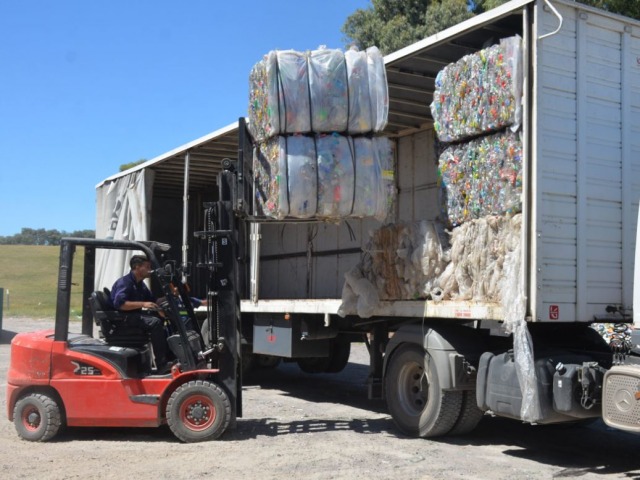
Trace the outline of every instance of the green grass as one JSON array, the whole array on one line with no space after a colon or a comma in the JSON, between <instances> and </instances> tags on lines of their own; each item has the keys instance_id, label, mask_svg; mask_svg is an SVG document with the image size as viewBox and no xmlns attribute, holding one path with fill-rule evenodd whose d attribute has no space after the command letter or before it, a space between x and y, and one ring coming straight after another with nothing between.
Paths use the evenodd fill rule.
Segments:
<instances>
[{"instance_id":1,"label":"green grass","mask_svg":"<svg viewBox=\"0 0 640 480\"><path fill-rule=\"evenodd\" d=\"M43 318L54 318L55 314L57 295L57 286L60 248L56 246L0 245L0 288L4 288L4 316ZM74 256L73 283L71 295L71 319L79 319L82 311L82 279L84 251L80 247Z\"/></svg>"}]
</instances>

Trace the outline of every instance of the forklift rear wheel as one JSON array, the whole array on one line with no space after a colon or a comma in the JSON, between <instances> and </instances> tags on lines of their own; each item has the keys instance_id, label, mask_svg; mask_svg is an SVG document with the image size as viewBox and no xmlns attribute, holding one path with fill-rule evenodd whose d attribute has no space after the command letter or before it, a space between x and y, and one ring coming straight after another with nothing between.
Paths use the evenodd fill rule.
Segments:
<instances>
[{"instance_id":1,"label":"forklift rear wheel","mask_svg":"<svg viewBox=\"0 0 640 480\"><path fill-rule=\"evenodd\" d=\"M58 432L62 423L62 418L60 409L57 402L48 395L39 393L32 393L21 398L16 404L14 410L14 424L18 434L22 438L29 441L44 442L53 438Z\"/></svg>"},{"instance_id":2,"label":"forklift rear wheel","mask_svg":"<svg viewBox=\"0 0 640 480\"><path fill-rule=\"evenodd\" d=\"M183 442L190 443L215 439L223 433L229 424L231 413L231 406L227 395L217 384L199 380L189 382L178 387L169 398L166 409L166 416L169 427L175 436Z\"/></svg>"}]
</instances>

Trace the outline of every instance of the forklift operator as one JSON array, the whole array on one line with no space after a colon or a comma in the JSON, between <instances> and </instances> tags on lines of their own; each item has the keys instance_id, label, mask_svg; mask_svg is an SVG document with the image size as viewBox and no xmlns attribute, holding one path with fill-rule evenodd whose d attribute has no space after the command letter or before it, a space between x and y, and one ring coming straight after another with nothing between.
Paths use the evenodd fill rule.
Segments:
<instances>
[{"instance_id":1,"label":"forklift operator","mask_svg":"<svg viewBox=\"0 0 640 480\"><path fill-rule=\"evenodd\" d=\"M144 255L134 255L130 261L131 272L116 281L111 290L111 300L113 307L122 312L130 312L134 314L126 316L128 324L142 329L150 334L157 370L165 370L167 362L167 346L163 324L163 320L158 316L142 313L142 309L155 310L160 311L152 293L144 283L144 279L150 276L151 264Z\"/></svg>"}]
</instances>

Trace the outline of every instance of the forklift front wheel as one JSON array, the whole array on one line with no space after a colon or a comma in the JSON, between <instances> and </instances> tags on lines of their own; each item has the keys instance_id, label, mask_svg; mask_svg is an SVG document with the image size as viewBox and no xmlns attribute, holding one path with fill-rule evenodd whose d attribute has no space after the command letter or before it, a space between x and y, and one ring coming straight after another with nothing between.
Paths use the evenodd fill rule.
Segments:
<instances>
[{"instance_id":1,"label":"forklift front wheel","mask_svg":"<svg viewBox=\"0 0 640 480\"><path fill-rule=\"evenodd\" d=\"M55 400L47 395L39 393L33 393L23 397L17 401L14 410L14 424L18 434L22 438L29 441L44 442L53 438L58 432L62 423L62 418L60 408Z\"/></svg>"},{"instance_id":2,"label":"forklift front wheel","mask_svg":"<svg viewBox=\"0 0 640 480\"><path fill-rule=\"evenodd\" d=\"M215 439L223 433L229 424L231 413L231 406L227 395L217 384L199 380L189 382L178 387L169 398L166 409L167 422L174 435L183 442L191 443Z\"/></svg>"}]
</instances>

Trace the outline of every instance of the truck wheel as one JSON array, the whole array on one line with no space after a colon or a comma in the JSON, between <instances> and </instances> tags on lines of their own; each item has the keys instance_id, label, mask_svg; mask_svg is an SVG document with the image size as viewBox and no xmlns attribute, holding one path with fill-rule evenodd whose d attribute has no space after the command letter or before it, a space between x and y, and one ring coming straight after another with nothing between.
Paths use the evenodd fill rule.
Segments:
<instances>
[{"instance_id":1,"label":"truck wheel","mask_svg":"<svg viewBox=\"0 0 640 480\"><path fill-rule=\"evenodd\" d=\"M463 394L461 412L459 417L454 426L449 433L449 435L465 435L473 431L484 416L484 412L478 408L474 389L469 391L464 391Z\"/></svg>"},{"instance_id":2,"label":"truck wheel","mask_svg":"<svg viewBox=\"0 0 640 480\"><path fill-rule=\"evenodd\" d=\"M53 438L59 432L62 422L62 418L60 408L55 400L46 394L34 393L25 396L16 402L13 414L15 427L19 436L26 440L40 442L44 442Z\"/></svg>"},{"instance_id":3,"label":"truck wheel","mask_svg":"<svg viewBox=\"0 0 640 480\"><path fill-rule=\"evenodd\" d=\"M309 357L307 358L299 358L297 361L298 366L303 372L313 374L322 373L326 372L329 367L331 358L329 357Z\"/></svg>"},{"instance_id":4,"label":"truck wheel","mask_svg":"<svg viewBox=\"0 0 640 480\"><path fill-rule=\"evenodd\" d=\"M189 382L180 386L171 395L166 406L166 416L169 427L175 436L183 442L190 443L215 439L223 433L229 424L231 413L231 406L227 395L218 385L205 381L198 380Z\"/></svg>"},{"instance_id":5,"label":"truck wheel","mask_svg":"<svg viewBox=\"0 0 640 480\"><path fill-rule=\"evenodd\" d=\"M351 351L351 344L349 341L336 339L332 344L330 351L329 364L325 371L328 373L337 373L342 371L348 363Z\"/></svg>"},{"instance_id":6,"label":"truck wheel","mask_svg":"<svg viewBox=\"0 0 640 480\"><path fill-rule=\"evenodd\" d=\"M331 344L328 357L317 357L301 358L297 360L299 367L303 372L312 374L321 373L337 373L342 371L348 363L351 350L351 343L343 340L334 340Z\"/></svg>"},{"instance_id":7,"label":"truck wheel","mask_svg":"<svg viewBox=\"0 0 640 480\"><path fill-rule=\"evenodd\" d=\"M399 347L390 359L384 382L388 408L397 427L406 435L421 437L434 437L447 434L454 426L460 415L462 403L462 392L447 392L440 390L437 372L429 354L420 347L412 344L406 344Z\"/></svg>"}]
</instances>

